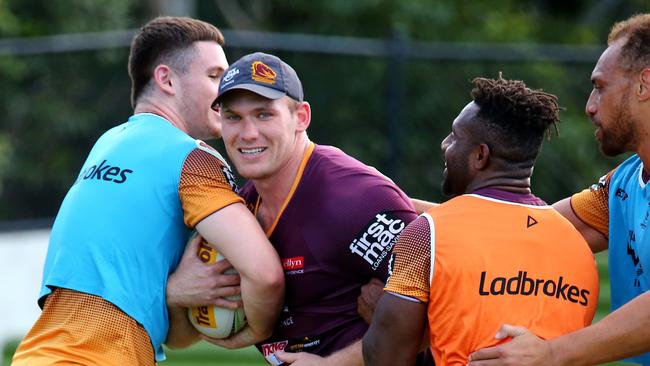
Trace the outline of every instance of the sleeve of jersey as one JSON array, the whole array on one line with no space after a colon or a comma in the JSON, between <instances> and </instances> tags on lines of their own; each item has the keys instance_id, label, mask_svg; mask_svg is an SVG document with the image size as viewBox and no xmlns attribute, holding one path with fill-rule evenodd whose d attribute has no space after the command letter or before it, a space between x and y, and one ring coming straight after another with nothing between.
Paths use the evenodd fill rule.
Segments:
<instances>
[{"instance_id":1,"label":"sleeve of jersey","mask_svg":"<svg viewBox=\"0 0 650 366\"><path fill-rule=\"evenodd\" d=\"M431 255L431 232L429 224L426 218L421 216L406 227L400 236L394 249L389 266L389 278L386 286L385 291L393 293L405 298L425 303L429 302Z\"/></svg>"},{"instance_id":2,"label":"sleeve of jersey","mask_svg":"<svg viewBox=\"0 0 650 366\"><path fill-rule=\"evenodd\" d=\"M600 179L599 182L593 185L589 188L575 194L571 198L571 207L578 218L594 229L608 237L609 221L609 211L608 202L610 179L614 172L613 170Z\"/></svg>"},{"instance_id":3,"label":"sleeve of jersey","mask_svg":"<svg viewBox=\"0 0 650 366\"><path fill-rule=\"evenodd\" d=\"M382 182L380 185L368 186L364 188L362 196L351 197L350 200L340 205L345 211L337 219L343 227L350 228L342 231L339 235L341 241L346 243L347 250L346 260L347 266L357 273L368 278L374 277L385 281L388 277L388 261L399 236L406 226L417 217L410 203L406 198L401 196L395 188ZM355 233L351 241L350 236L355 229L360 231Z\"/></svg>"},{"instance_id":4,"label":"sleeve of jersey","mask_svg":"<svg viewBox=\"0 0 650 366\"><path fill-rule=\"evenodd\" d=\"M234 184L229 183L226 174L230 175L229 167L214 155L199 149L194 149L187 157L182 168L179 189L179 194L184 213L184 219L187 226L192 228L206 217L224 207L237 202L243 203L243 199L236 194Z\"/></svg>"}]
</instances>

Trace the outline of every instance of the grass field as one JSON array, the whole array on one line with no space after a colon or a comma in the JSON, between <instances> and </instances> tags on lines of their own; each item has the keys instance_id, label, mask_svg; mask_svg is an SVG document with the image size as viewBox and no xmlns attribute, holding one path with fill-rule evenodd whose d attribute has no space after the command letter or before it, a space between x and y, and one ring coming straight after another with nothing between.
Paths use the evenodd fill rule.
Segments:
<instances>
[{"instance_id":1,"label":"grass field","mask_svg":"<svg viewBox=\"0 0 650 366\"><path fill-rule=\"evenodd\" d=\"M163 366L241 366L258 366L267 364L260 354L253 347L235 351L225 350L203 342L194 346L184 350L167 352L168 357L167 361L160 363ZM609 292L609 278L607 274L607 257L605 253L597 255L597 262L599 263L600 281L601 285L600 290L600 297L597 314L594 321L597 321L607 314L610 305ZM9 365L17 342L11 342L5 349L2 365ZM611 363L610 366L619 365L631 365L622 363Z\"/></svg>"}]
</instances>

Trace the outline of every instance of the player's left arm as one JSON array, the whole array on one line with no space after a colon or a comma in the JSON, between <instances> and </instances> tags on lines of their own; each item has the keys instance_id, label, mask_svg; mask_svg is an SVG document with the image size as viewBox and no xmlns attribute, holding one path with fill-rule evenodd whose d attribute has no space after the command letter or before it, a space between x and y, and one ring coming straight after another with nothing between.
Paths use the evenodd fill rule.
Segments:
<instances>
[{"instance_id":1,"label":"player's left arm","mask_svg":"<svg viewBox=\"0 0 650 366\"><path fill-rule=\"evenodd\" d=\"M413 365L420 347L425 325L427 308L425 303L412 301L401 298L387 291L379 301L373 320L363 339L363 358L366 365Z\"/></svg>"},{"instance_id":2,"label":"player's left arm","mask_svg":"<svg viewBox=\"0 0 650 366\"><path fill-rule=\"evenodd\" d=\"M187 308L181 307L168 307L169 320L170 326L165 343L166 346L172 349L185 348L190 346L200 340L198 332L190 322L187 313Z\"/></svg>"}]
</instances>

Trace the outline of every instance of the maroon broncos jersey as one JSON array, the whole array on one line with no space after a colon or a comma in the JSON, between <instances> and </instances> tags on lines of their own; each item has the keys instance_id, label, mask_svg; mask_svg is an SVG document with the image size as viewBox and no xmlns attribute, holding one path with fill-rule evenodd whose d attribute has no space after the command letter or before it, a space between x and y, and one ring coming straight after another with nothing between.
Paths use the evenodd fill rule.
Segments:
<instances>
[{"instance_id":1,"label":"maroon broncos jersey","mask_svg":"<svg viewBox=\"0 0 650 366\"><path fill-rule=\"evenodd\" d=\"M257 346L269 362L273 363L273 352L280 349L290 352L306 351L323 356L343 348L363 336L368 326L357 312L357 300L361 287L373 277L386 281L390 255L397 237L406 225L417 217L409 198L390 180L375 169L364 164L333 147L312 145L305 155L292 191L287 198L287 204L267 234L282 260L286 282L286 296L284 309L271 337ZM259 205L259 196L250 182L240 192L254 212Z\"/></svg>"}]
</instances>

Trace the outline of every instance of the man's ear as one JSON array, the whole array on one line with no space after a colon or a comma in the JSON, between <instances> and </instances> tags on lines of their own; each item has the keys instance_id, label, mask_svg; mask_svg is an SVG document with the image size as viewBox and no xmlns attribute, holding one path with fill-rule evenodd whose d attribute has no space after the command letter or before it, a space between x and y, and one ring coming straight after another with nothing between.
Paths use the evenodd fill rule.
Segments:
<instances>
[{"instance_id":1,"label":"man's ear","mask_svg":"<svg viewBox=\"0 0 650 366\"><path fill-rule=\"evenodd\" d=\"M644 68L639 75L639 86L637 91L637 95L640 101L644 101L650 99L650 68Z\"/></svg>"},{"instance_id":2,"label":"man's ear","mask_svg":"<svg viewBox=\"0 0 650 366\"><path fill-rule=\"evenodd\" d=\"M309 103L305 101L299 103L299 105L295 112L297 118L297 122L296 129L299 133L305 131L309 127L311 119L311 108Z\"/></svg>"},{"instance_id":3,"label":"man's ear","mask_svg":"<svg viewBox=\"0 0 650 366\"><path fill-rule=\"evenodd\" d=\"M488 145L484 143L481 143L474 147L472 153L470 163L475 170L482 170L486 168L489 162L490 154L490 150Z\"/></svg>"},{"instance_id":4,"label":"man's ear","mask_svg":"<svg viewBox=\"0 0 650 366\"><path fill-rule=\"evenodd\" d=\"M170 67L164 64L160 64L154 69L153 74L153 78L154 82L157 86L159 88L164 92L170 94L175 94L174 86L172 82L173 77L173 73Z\"/></svg>"}]
</instances>

